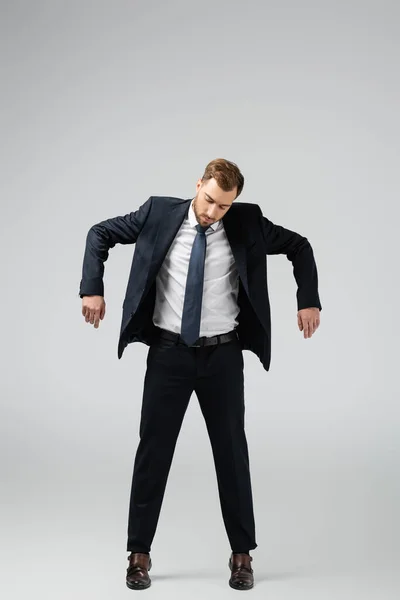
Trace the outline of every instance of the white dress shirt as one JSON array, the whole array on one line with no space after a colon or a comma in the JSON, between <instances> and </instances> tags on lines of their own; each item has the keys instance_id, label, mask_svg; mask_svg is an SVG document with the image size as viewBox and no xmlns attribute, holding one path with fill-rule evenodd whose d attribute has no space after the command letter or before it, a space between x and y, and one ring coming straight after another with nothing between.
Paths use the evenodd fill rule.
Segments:
<instances>
[{"instance_id":1,"label":"white dress shirt","mask_svg":"<svg viewBox=\"0 0 400 600\"><path fill-rule=\"evenodd\" d=\"M207 239L201 321L200 326L200 337L219 335L233 330L238 324L237 318L239 311L237 300L238 296L239 284L238 274L232 252L221 220L212 224L206 232ZM192 201L186 218L178 232L164 260L156 279L156 297L153 321L156 326L175 333L181 333L181 326L186 283L192 246L197 233L195 228L198 224L194 211Z\"/></svg>"}]
</instances>

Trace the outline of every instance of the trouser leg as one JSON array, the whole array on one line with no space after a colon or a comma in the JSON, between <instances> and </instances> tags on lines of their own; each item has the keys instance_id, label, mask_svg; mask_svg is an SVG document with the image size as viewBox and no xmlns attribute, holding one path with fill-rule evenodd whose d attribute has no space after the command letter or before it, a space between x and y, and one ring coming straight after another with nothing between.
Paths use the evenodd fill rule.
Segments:
<instances>
[{"instance_id":1,"label":"trouser leg","mask_svg":"<svg viewBox=\"0 0 400 600\"><path fill-rule=\"evenodd\" d=\"M198 365L198 374L195 389L205 421L212 449L217 478L220 501L224 523L233 552L244 552L256 548L252 493L248 449L245 431L245 419L243 357L239 342L235 340L229 343L198 349L198 358L202 356L202 361Z\"/></svg>"},{"instance_id":2,"label":"trouser leg","mask_svg":"<svg viewBox=\"0 0 400 600\"><path fill-rule=\"evenodd\" d=\"M195 373L194 350L163 340L153 345L149 351L144 386L140 426L140 440L137 450L134 464L129 511L127 550L133 552L150 552L151 544L156 530L169 472L178 436L190 397L194 389Z\"/></svg>"}]
</instances>

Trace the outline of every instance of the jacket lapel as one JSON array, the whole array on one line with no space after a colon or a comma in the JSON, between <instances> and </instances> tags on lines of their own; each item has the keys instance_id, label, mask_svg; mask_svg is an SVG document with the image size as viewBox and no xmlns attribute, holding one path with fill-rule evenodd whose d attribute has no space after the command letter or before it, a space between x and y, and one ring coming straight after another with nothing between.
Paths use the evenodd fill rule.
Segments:
<instances>
[{"instance_id":1,"label":"jacket lapel","mask_svg":"<svg viewBox=\"0 0 400 600\"><path fill-rule=\"evenodd\" d=\"M153 247L152 257L150 262L149 273L149 278L152 282L153 278L152 275L157 274L170 247L178 231L187 215L188 209L190 205L191 199L187 199L173 205L165 206L161 215L156 233L156 238Z\"/></svg>"},{"instance_id":2,"label":"jacket lapel","mask_svg":"<svg viewBox=\"0 0 400 600\"><path fill-rule=\"evenodd\" d=\"M240 220L235 218L235 214L232 207L224 217L222 220L224 227L236 264L240 278L247 294L249 297L249 292L247 272L246 250L243 243L242 226Z\"/></svg>"}]
</instances>

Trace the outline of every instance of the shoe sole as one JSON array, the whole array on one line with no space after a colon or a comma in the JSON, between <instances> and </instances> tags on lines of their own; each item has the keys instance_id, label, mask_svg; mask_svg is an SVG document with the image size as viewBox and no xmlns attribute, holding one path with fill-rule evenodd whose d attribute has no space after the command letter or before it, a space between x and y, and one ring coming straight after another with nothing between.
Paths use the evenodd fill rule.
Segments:
<instances>
[{"instance_id":1,"label":"shoe sole","mask_svg":"<svg viewBox=\"0 0 400 600\"><path fill-rule=\"evenodd\" d=\"M252 589L254 586L254 584L250 585L252 586L244 587L240 586L238 587L234 585L230 582L228 582L230 587L233 589L239 590L240 591L244 591Z\"/></svg>"},{"instance_id":2,"label":"shoe sole","mask_svg":"<svg viewBox=\"0 0 400 600\"><path fill-rule=\"evenodd\" d=\"M141 590L150 588L151 582L149 584L145 585L136 586L136 585L126 582L126 584L129 589L136 590Z\"/></svg>"}]
</instances>

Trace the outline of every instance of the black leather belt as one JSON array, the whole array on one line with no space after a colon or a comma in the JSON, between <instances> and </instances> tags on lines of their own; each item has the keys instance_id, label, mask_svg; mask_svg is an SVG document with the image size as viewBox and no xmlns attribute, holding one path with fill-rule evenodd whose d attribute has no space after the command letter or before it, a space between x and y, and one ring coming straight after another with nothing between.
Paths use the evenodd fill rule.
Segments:
<instances>
[{"instance_id":1,"label":"black leather belt","mask_svg":"<svg viewBox=\"0 0 400 600\"><path fill-rule=\"evenodd\" d=\"M209 337L201 337L193 344L188 347L198 347L214 345L226 343L238 338L237 330L233 330L225 334L222 334ZM186 345L184 341L181 338L180 334L174 333L163 329L159 329L159 336L164 339L167 339L173 341L177 344Z\"/></svg>"}]
</instances>

